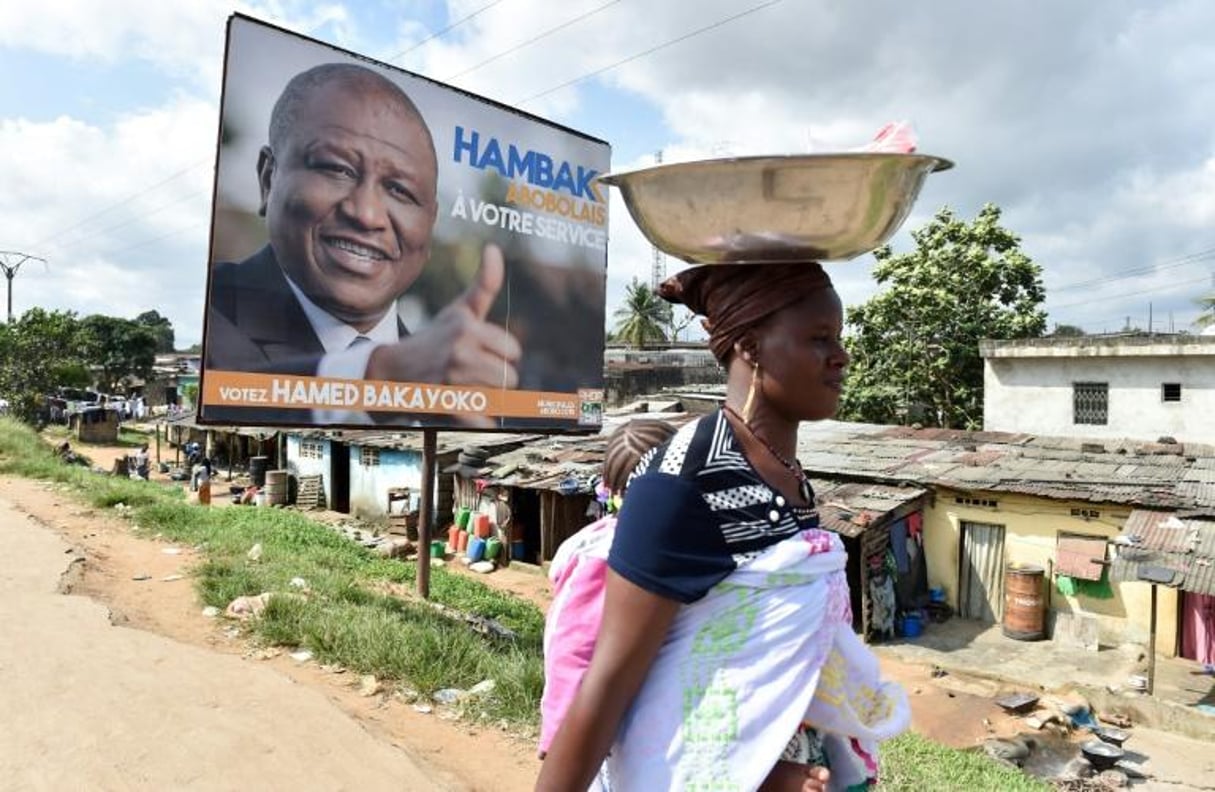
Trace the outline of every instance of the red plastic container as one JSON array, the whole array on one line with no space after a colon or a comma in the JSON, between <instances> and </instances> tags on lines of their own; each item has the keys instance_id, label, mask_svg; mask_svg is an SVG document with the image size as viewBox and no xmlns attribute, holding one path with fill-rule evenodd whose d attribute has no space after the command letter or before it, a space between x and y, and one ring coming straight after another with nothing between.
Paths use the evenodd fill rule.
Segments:
<instances>
[{"instance_id":1,"label":"red plastic container","mask_svg":"<svg viewBox=\"0 0 1215 792\"><path fill-rule=\"evenodd\" d=\"M488 538L490 534L490 517L486 514L477 514L474 518L474 532L476 537L484 539Z\"/></svg>"}]
</instances>

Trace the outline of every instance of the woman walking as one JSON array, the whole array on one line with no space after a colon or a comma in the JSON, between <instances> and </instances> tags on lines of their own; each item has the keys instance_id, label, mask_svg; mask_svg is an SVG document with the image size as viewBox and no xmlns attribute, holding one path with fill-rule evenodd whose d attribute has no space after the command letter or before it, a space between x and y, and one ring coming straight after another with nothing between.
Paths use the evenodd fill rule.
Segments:
<instances>
[{"instance_id":1,"label":"woman walking","mask_svg":"<svg viewBox=\"0 0 1215 792\"><path fill-rule=\"evenodd\" d=\"M868 785L876 776L876 741L894 736L910 722L903 691L881 681L876 660L852 632L843 547L838 536L819 529L813 492L796 456L799 422L830 418L837 410L848 357L841 343L842 306L824 270L815 262L761 265L715 265L688 269L663 284L661 296L703 315L711 349L728 373L727 397L722 409L686 426L635 471L610 550L603 619L591 664L545 759L536 789L848 789Z\"/></svg>"}]
</instances>

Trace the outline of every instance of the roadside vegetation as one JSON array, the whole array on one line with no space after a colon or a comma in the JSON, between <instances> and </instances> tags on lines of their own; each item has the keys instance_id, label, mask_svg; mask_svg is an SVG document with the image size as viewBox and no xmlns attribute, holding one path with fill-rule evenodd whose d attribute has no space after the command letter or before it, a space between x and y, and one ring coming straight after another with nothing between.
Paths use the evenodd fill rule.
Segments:
<instances>
[{"instance_id":1,"label":"roadside vegetation","mask_svg":"<svg viewBox=\"0 0 1215 792\"><path fill-rule=\"evenodd\" d=\"M95 507L118 508L140 535L200 548L202 560L194 570L194 584L202 604L223 610L234 598L275 592L261 616L244 623L253 638L264 645L309 649L317 662L338 665L414 692L425 699L443 688L467 689L486 679L495 680L491 693L465 700L464 717L489 721L517 734L535 732L543 683L542 648L543 613L531 603L440 567L431 571L429 600L457 612L494 620L514 636L483 635L457 616L411 598L416 572L415 564L379 557L301 512L274 508L204 508L187 502L178 488L98 474L83 466L65 464L56 457L51 444L20 422L0 417L0 473L58 482ZM1051 788L975 753L950 749L909 733L883 746L881 788L947 790L991 789L1034 792ZM298 577L306 587L291 584Z\"/></svg>"},{"instance_id":2,"label":"roadside vegetation","mask_svg":"<svg viewBox=\"0 0 1215 792\"><path fill-rule=\"evenodd\" d=\"M493 692L468 700L467 715L497 722L513 731L532 731L537 723L543 680L541 644L544 615L533 604L442 568L430 570L430 600L458 612L495 621L515 636L495 637L474 631L464 620L408 598L415 585L416 565L378 556L298 511L260 508L202 508L187 502L179 488L97 474L85 466L63 464L49 442L13 419L0 419L0 472L64 484L95 507L118 507L140 535L200 548L204 559L192 572L202 605L224 609L235 598L275 592L261 616L246 623L254 638L265 644L310 650L317 662L334 664L412 689L425 699L443 688L467 689L485 679L494 679ZM262 547L257 561L248 557L255 544ZM290 582L298 578L306 584L301 589Z\"/></svg>"},{"instance_id":3,"label":"roadside vegetation","mask_svg":"<svg viewBox=\"0 0 1215 792\"><path fill-rule=\"evenodd\" d=\"M1014 768L997 763L981 752L953 749L934 742L912 732L908 732L895 739L883 744L880 759L879 788L895 790L936 790L952 792L970 792L974 790L997 790L1001 792L1045 792L1056 789L1053 785L1032 777Z\"/></svg>"}]
</instances>

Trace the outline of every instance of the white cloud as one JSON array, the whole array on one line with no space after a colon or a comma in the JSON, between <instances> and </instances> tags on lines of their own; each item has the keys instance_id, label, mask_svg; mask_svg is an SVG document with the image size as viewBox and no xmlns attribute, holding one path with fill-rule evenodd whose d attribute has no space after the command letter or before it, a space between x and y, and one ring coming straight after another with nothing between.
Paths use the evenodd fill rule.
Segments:
<instances>
[{"instance_id":1,"label":"white cloud","mask_svg":"<svg viewBox=\"0 0 1215 792\"><path fill-rule=\"evenodd\" d=\"M77 61L98 60L107 64L132 58L146 61L180 79L218 95L224 45L225 23L231 13L237 10L304 33L327 28L340 45L357 44L358 39L345 6L335 3L307 3L300 0L269 0L262 2L215 3L211 0L105 0L46 0L37 3L11 2L0 4L0 46L64 56Z\"/></svg>"},{"instance_id":2,"label":"white cloud","mask_svg":"<svg viewBox=\"0 0 1215 792\"><path fill-rule=\"evenodd\" d=\"M201 325L201 296L206 268L206 239L210 213L211 167L216 131L216 107L207 101L181 96L163 108L124 115L108 126L94 126L64 116L42 124L23 120L0 121L0 171L11 188L0 193L0 215L22 219L6 235L7 246L48 259L49 267L23 268L14 284L14 309L17 314L32 305L73 310L83 314L98 312L130 317L154 308L171 317L182 339L197 339Z\"/></svg>"},{"instance_id":3,"label":"white cloud","mask_svg":"<svg viewBox=\"0 0 1215 792\"><path fill-rule=\"evenodd\" d=\"M1202 0L995 4L942 0L929 15L914 5L787 0L682 41L673 41L755 4L726 0L677 3L618 2L574 23L606 0L508 0L405 55L396 63L436 79L449 79L560 24L568 27L457 78L455 84L504 103L518 102L656 47L651 53L522 105L524 109L610 139L624 168L645 164L639 153L662 149L668 162L713 155L817 150L858 145L886 121L907 118L916 125L923 151L956 159L957 170L931 178L906 229L923 222L945 203L969 218L987 201L995 202L1045 272L1054 321L1100 324L1130 312L1189 311L1210 263L1171 267L1179 256L1213 247L1209 232L1215 217L1215 138L1208 109L1215 105L1215 48L1208 45L1215 9ZM162 110L130 111L117 125L92 126L64 118L41 126L10 119L0 126L0 175L13 187L0 202L25 239L38 239L177 170L213 156L214 105L227 7L203 0L50 1L0 5L0 46L40 50L81 60L138 58L179 78L184 90L207 97L201 101L178 96ZM433 33L411 4L376 6L383 26L343 3L266 0L238 5L259 17L383 59L406 51ZM612 202L608 314L632 275L649 279L650 250L617 198ZM175 229L196 207L186 201L130 227L111 249ZM845 303L857 303L873 292L869 257L832 267ZM153 197L173 198L172 187L204 189L210 176L204 168L135 202L150 210ZM454 21L484 6L486 0L450 0L446 17ZM1106 280L1090 289L1064 287L1100 277ZM1149 272L1119 280L1110 277L1146 266ZM37 279L23 276L17 295Z\"/></svg>"}]
</instances>

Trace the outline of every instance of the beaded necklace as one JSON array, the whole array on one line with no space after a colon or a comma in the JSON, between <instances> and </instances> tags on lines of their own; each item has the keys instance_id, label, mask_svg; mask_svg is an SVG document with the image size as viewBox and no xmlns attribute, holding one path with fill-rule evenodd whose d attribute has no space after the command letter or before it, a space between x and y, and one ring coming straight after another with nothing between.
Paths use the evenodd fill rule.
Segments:
<instances>
[{"instance_id":1,"label":"beaded necklace","mask_svg":"<svg viewBox=\"0 0 1215 792\"><path fill-rule=\"evenodd\" d=\"M799 491L804 501L809 504L813 504L811 487L803 469L800 464L789 460L775 449L769 442L755 432L739 413L730 406L723 404L723 411L734 417L746 430L748 434L762 445L774 459L787 469L797 482Z\"/></svg>"}]
</instances>

